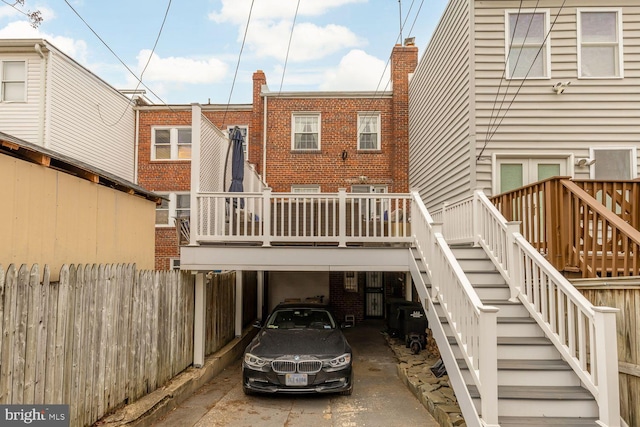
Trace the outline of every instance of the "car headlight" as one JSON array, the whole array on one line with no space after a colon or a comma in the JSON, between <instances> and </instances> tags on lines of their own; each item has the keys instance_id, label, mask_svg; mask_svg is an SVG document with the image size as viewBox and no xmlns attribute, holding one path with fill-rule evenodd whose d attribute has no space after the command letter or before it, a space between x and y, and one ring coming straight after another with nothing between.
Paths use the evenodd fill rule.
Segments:
<instances>
[{"instance_id":1,"label":"car headlight","mask_svg":"<svg viewBox=\"0 0 640 427\"><path fill-rule=\"evenodd\" d=\"M328 365L332 368L342 368L348 366L351 362L351 355L350 353L346 353L342 355L330 360Z\"/></svg>"},{"instance_id":2,"label":"car headlight","mask_svg":"<svg viewBox=\"0 0 640 427\"><path fill-rule=\"evenodd\" d=\"M269 364L269 361L265 359L261 358L250 353L246 353L244 357L244 362L247 366L251 368L261 370L265 365Z\"/></svg>"}]
</instances>

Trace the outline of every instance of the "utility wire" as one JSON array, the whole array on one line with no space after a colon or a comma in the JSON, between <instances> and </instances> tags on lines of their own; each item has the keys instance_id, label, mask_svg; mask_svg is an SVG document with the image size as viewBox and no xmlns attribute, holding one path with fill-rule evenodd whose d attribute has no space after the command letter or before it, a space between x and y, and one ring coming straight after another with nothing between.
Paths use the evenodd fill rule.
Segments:
<instances>
[{"instance_id":1,"label":"utility wire","mask_svg":"<svg viewBox=\"0 0 640 427\"><path fill-rule=\"evenodd\" d=\"M294 16L290 34L284 65L279 89L278 94L278 96L281 92L286 71L286 69L288 61L288 57L290 52L290 48L292 40L293 33L299 9L300 1L301 0L298 0L297 3L296 10Z\"/></svg>"},{"instance_id":2,"label":"utility wire","mask_svg":"<svg viewBox=\"0 0 640 427\"><path fill-rule=\"evenodd\" d=\"M97 33L84 19L69 2L68 0L64 0L68 6L89 29L103 44L114 56L136 79L139 83L160 100L162 104L168 106L168 104L162 100L163 99L141 81L138 77L126 64L113 50Z\"/></svg>"},{"instance_id":3,"label":"utility wire","mask_svg":"<svg viewBox=\"0 0 640 427\"><path fill-rule=\"evenodd\" d=\"M226 108L223 116L222 125L223 127L225 124L226 116L229 108L234 87L237 76L240 63L248 31L252 13L252 11L254 4L254 0L252 0L248 16L242 43L238 58L234 75Z\"/></svg>"},{"instance_id":4,"label":"utility wire","mask_svg":"<svg viewBox=\"0 0 640 427\"><path fill-rule=\"evenodd\" d=\"M536 55L532 61L530 66L525 76L522 80L517 90L507 108L504 114L500 119L492 133L488 137L488 139L480 154L476 158L477 161L482 153L483 153L486 146L497 132L497 131L510 109L512 105L519 93L535 63L535 62L547 41L556 23L558 18L564 7L566 0L564 0L560 7L549 30L545 36L541 45L538 50Z\"/></svg>"},{"instance_id":5,"label":"utility wire","mask_svg":"<svg viewBox=\"0 0 640 427\"><path fill-rule=\"evenodd\" d=\"M141 73L137 84L134 90L134 94L138 90L145 72L154 54L168 16L169 11L171 6L172 0L169 0L164 16L163 20L154 44L150 54L144 67ZM114 126L120 122L131 105L134 100L133 94L130 100L120 116L116 122L112 124L107 124L109 126ZM102 121L106 124L102 116L100 112L100 106L98 103L98 112L100 117Z\"/></svg>"}]
</instances>

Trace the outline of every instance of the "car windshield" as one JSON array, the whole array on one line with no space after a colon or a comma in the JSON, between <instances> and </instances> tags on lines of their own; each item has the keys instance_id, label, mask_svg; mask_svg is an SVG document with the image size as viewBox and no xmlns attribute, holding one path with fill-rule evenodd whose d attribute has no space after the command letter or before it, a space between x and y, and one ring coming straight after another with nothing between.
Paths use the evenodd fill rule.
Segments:
<instances>
[{"instance_id":1,"label":"car windshield","mask_svg":"<svg viewBox=\"0 0 640 427\"><path fill-rule=\"evenodd\" d=\"M336 326L331 314L325 310L309 308L288 308L276 310L270 317L267 324L267 328L274 329L334 329Z\"/></svg>"}]
</instances>

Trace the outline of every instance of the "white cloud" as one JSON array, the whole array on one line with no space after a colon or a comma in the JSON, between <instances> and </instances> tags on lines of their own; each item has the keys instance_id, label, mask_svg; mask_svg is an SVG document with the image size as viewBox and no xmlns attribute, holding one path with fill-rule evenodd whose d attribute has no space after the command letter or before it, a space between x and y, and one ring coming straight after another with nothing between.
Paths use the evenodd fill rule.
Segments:
<instances>
[{"instance_id":1,"label":"white cloud","mask_svg":"<svg viewBox=\"0 0 640 427\"><path fill-rule=\"evenodd\" d=\"M291 35L291 22L282 21L274 26L263 23L257 23L247 38L248 43L258 57L273 57L282 62L286 57L288 44L291 36L291 43L288 60L294 62L316 60L344 49L359 46L365 43L346 27L335 25L329 25L321 27L311 23L302 23L295 26L293 37Z\"/></svg>"},{"instance_id":2,"label":"white cloud","mask_svg":"<svg viewBox=\"0 0 640 427\"><path fill-rule=\"evenodd\" d=\"M0 19L7 18L15 17L19 15L21 15L19 11L12 7L8 5L2 5L4 6L0 6Z\"/></svg>"},{"instance_id":3,"label":"white cloud","mask_svg":"<svg viewBox=\"0 0 640 427\"><path fill-rule=\"evenodd\" d=\"M251 5L252 0L222 0L222 9L218 12L213 12L209 14L209 18L217 23L228 22L245 25L249 16L249 12L251 9L251 22L263 20L292 20L295 14L297 2L293 1L273 0L260 0L255 2L252 10ZM332 9L345 5L356 3L365 3L369 0L306 0L301 2L298 11L298 16L316 16L321 15Z\"/></svg>"},{"instance_id":4,"label":"white cloud","mask_svg":"<svg viewBox=\"0 0 640 427\"><path fill-rule=\"evenodd\" d=\"M144 74L143 81L164 82L197 84L218 82L226 76L228 66L223 62L215 58L199 59L195 59L183 57L172 57L162 58L158 55L154 53ZM137 57L138 61L137 68L138 74L143 70L151 52L150 50L141 50Z\"/></svg>"},{"instance_id":5,"label":"white cloud","mask_svg":"<svg viewBox=\"0 0 640 427\"><path fill-rule=\"evenodd\" d=\"M0 29L0 38L11 39L31 38L40 39L45 39L53 44L57 48L75 60L86 65L88 48L86 42L82 40L76 40L68 37L60 36L54 36L43 32L38 29L35 29L26 21L21 20L12 22Z\"/></svg>"},{"instance_id":6,"label":"white cloud","mask_svg":"<svg viewBox=\"0 0 640 427\"><path fill-rule=\"evenodd\" d=\"M324 77L324 81L320 86L320 90L333 91L359 91L363 90L370 91L383 91L393 89L388 85L390 73L390 69L386 62L367 54L361 50L352 50L342 58L337 68L331 69L325 72Z\"/></svg>"}]
</instances>

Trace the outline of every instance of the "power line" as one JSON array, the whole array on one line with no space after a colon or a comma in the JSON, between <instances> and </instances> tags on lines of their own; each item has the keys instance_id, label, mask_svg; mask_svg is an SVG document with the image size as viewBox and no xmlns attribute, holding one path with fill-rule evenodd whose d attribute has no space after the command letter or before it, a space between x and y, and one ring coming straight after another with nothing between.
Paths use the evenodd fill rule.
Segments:
<instances>
[{"instance_id":1,"label":"power line","mask_svg":"<svg viewBox=\"0 0 640 427\"><path fill-rule=\"evenodd\" d=\"M168 14L173 0L169 0L164 16L163 20L154 44L150 54L144 67L141 73L137 84L134 90L134 94L138 90L140 85L142 81L143 76L154 54L165 24L168 16ZM107 126L114 126L120 122L131 105L134 99L133 94L130 100L119 118L116 122ZM100 106L98 103L98 112L100 117L102 121L106 124L103 119L100 112Z\"/></svg>"},{"instance_id":2,"label":"power line","mask_svg":"<svg viewBox=\"0 0 640 427\"><path fill-rule=\"evenodd\" d=\"M252 0L248 16L242 43L238 58L234 75L226 108L223 116L222 125L225 125L226 116L229 108L234 87L240 63L242 54L244 47L248 31L252 13L252 11L254 4L254 0Z\"/></svg>"},{"instance_id":3,"label":"power line","mask_svg":"<svg viewBox=\"0 0 640 427\"><path fill-rule=\"evenodd\" d=\"M532 69L535 62L546 43L556 23L558 18L564 7L566 0L564 0L560 7L549 30L546 34L537 52L535 57L534 57L528 70L527 71L511 101L507 107L504 114L493 131L488 137L482 150L475 160L477 160L481 155L484 151L487 145L496 133L502 122L513 104L529 74Z\"/></svg>"},{"instance_id":4,"label":"power line","mask_svg":"<svg viewBox=\"0 0 640 427\"><path fill-rule=\"evenodd\" d=\"M290 34L287 50L284 63L280 86L278 93L279 95L281 92L282 88L287 66L291 43L294 29L298 13L300 2L300 0L298 0L295 12L291 29Z\"/></svg>"},{"instance_id":5,"label":"power line","mask_svg":"<svg viewBox=\"0 0 640 427\"><path fill-rule=\"evenodd\" d=\"M68 1L69 0L64 0L68 6L89 29L103 44L126 69L135 77L138 82L160 100L162 104L168 106L168 104L162 100L163 99L147 86L138 77L126 64L113 50L97 33L84 19Z\"/></svg>"}]
</instances>

